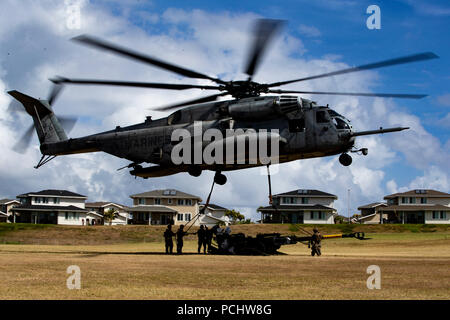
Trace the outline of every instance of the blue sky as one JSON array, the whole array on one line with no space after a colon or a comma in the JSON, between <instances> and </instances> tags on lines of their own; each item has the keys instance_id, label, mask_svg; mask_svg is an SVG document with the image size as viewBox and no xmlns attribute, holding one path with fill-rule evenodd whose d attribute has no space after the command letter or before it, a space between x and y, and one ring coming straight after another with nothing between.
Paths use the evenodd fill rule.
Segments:
<instances>
[{"instance_id":1,"label":"blue sky","mask_svg":"<svg viewBox=\"0 0 450 320\"><path fill-rule=\"evenodd\" d=\"M115 171L129 162L101 153L60 157L38 170L32 169L40 157L37 139L33 139L33 147L23 156L10 150L16 139L30 123L30 119L6 112L10 99L5 92L14 88L34 96L45 97L50 86L48 79L54 75L162 82L193 82L170 73L77 45L67 40L82 33L88 33L208 74L222 76L227 79L243 79L242 69L248 44L251 21L258 17L282 19L287 22L279 38L268 53L255 77L256 81L285 80L427 51L437 53L438 59L296 84L288 88L330 91L344 91L408 93L424 93L430 96L420 100L381 99L326 96L309 96L314 100L330 106L351 119L355 127L366 130L399 125L411 126L411 131L357 139L360 146L369 147L369 156L354 158L354 163L348 168L341 167L336 157L298 161L283 165L273 179L275 193L301 188L319 189L339 195L336 206L342 213L347 213L347 189L351 189L351 207L354 214L357 206L382 199L383 195L415 188L429 188L450 192L450 85L449 58L450 4L445 1L336 1L190 1L84 0L81 12L82 26L81 30L67 30L64 2L56 0L22 1L4 0L0 18L0 147L5 152L0 159L0 198L51 188L66 189L88 195L90 201L115 201L130 205L129 195L156 188L173 188L194 193L205 198L213 173L206 173L196 179L184 173L164 178L144 180L131 177L126 170ZM194 91L178 92L124 88L70 87L65 90L54 107L58 114L77 114L80 118L70 136L76 137L142 121L150 114L156 118L167 114L152 112L148 108L196 97L203 93ZM236 208L253 218L257 218L256 207L267 204L267 178L259 174L258 168L228 174L229 183L221 188L213 201L221 205ZM381 10L381 30L369 30L366 26L367 6L377 4Z\"/></svg>"}]
</instances>

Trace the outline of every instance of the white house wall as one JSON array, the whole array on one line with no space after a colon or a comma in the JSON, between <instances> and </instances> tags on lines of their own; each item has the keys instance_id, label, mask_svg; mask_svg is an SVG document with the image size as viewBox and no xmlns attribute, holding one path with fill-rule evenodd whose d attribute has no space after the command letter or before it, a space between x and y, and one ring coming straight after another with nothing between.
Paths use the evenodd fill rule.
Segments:
<instances>
[{"instance_id":1,"label":"white house wall","mask_svg":"<svg viewBox=\"0 0 450 320\"><path fill-rule=\"evenodd\" d=\"M305 211L304 214L303 221L304 219L304 224L334 224L334 217L332 213L330 212L325 212L325 219L312 219L312 215L311 212Z\"/></svg>"}]
</instances>

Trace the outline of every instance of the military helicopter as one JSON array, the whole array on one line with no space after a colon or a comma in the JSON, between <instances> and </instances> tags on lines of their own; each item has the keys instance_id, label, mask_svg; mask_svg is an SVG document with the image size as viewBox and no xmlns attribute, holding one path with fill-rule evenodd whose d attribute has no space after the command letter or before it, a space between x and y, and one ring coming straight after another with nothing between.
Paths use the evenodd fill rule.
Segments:
<instances>
[{"instance_id":1,"label":"military helicopter","mask_svg":"<svg viewBox=\"0 0 450 320\"><path fill-rule=\"evenodd\" d=\"M42 166L57 156L100 151L131 161L125 168L130 168L131 175L144 178L165 176L183 172L198 176L205 170L215 171L214 182L223 185L228 180L222 172L264 165L259 161L253 164L223 163L209 163L174 164L171 158L171 152L178 142L171 139L174 130L183 128L193 133L194 122L201 122L203 131L213 128L222 131L229 129L278 130L276 137L280 144L279 163L309 158L339 155L341 165L348 166L353 162L349 153L368 154L367 148L355 149L355 138L359 136L387 133L408 129L407 127L383 128L366 131L354 131L349 120L329 107L291 94L313 94L420 99L427 95L417 94L364 93L327 92L275 89L288 84L424 60L439 58L434 53L426 52L359 66L322 74L284 81L268 83L259 83L252 80L268 46L284 21L264 19L255 22L254 39L249 51L245 71L248 76L247 80L227 81L179 66L161 60L88 35L82 35L72 39L76 42L154 66L193 79L210 80L215 85L183 84L77 79L58 77L51 79L55 86L47 100L36 99L15 90L7 92L23 104L26 111L33 119L33 124L39 138L42 157L35 168ZM176 90L198 89L216 91L215 94L155 109L159 111L177 110L167 117L156 119L149 117L141 123L78 138L68 138L53 110L52 105L62 86L67 84L82 85L107 85ZM234 99L217 101L220 97L230 96ZM26 133L28 142L33 125ZM218 145L226 141L213 141ZM202 149L208 145L203 142ZM152 164L144 168L145 163Z\"/></svg>"}]
</instances>

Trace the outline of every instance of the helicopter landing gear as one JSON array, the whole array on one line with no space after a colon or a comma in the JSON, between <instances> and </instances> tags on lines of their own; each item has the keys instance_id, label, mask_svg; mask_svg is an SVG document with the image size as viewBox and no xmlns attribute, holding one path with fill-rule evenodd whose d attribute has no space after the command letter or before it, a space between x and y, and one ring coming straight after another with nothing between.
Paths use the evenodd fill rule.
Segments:
<instances>
[{"instance_id":1,"label":"helicopter landing gear","mask_svg":"<svg viewBox=\"0 0 450 320\"><path fill-rule=\"evenodd\" d=\"M344 154L341 154L339 158L339 162L344 166L349 166L352 162L352 157L346 153L342 153Z\"/></svg>"},{"instance_id":2,"label":"helicopter landing gear","mask_svg":"<svg viewBox=\"0 0 450 320\"><path fill-rule=\"evenodd\" d=\"M201 175L202 171L200 167L198 166L193 166L189 168L188 173L192 176L197 177Z\"/></svg>"},{"instance_id":3,"label":"helicopter landing gear","mask_svg":"<svg viewBox=\"0 0 450 320\"><path fill-rule=\"evenodd\" d=\"M226 176L222 174L218 171L217 171L214 177L214 182L220 185L224 185L227 181L227 180Z\"/></svg>"}]
</instances>

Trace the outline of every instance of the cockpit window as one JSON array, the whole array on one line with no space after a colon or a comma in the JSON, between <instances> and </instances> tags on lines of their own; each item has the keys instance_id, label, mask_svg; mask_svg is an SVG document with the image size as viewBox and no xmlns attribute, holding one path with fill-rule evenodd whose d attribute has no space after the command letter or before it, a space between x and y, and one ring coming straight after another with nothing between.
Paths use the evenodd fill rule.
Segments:
<instances>
[{"instance_id":1,"label":"cockpit window","mask_svg":"<svg viewBox=\"0 0 450 320\"><path fill-rule=\"evenodd\" d=\"M175 112L168 117L168 125L177 124L181 119L181 111L179 110Z\"/></svg>"},{"instance_id":2,"label":"cockpit window","mask_svg":"<svg viewBox=\"0 0 450 320\"><path fill-rule=\"evenodd\" d=\"M327 123L329 121L326 115L326 112L324 111L317 111L316 114L316 122L319 123Z\"/></svg>"},{"instance_id":3,"label":"cockpit window","mask_svg":"<svg viewBox=\"0 0 450 320\"><path fill-rule=\"evenodd\" d=\"M336 118L333 118L333 122L335 125L337 129L349 129L349 127L348 125L345 121L338 117L334 117Z\"/></svg>"}]
</instances>

